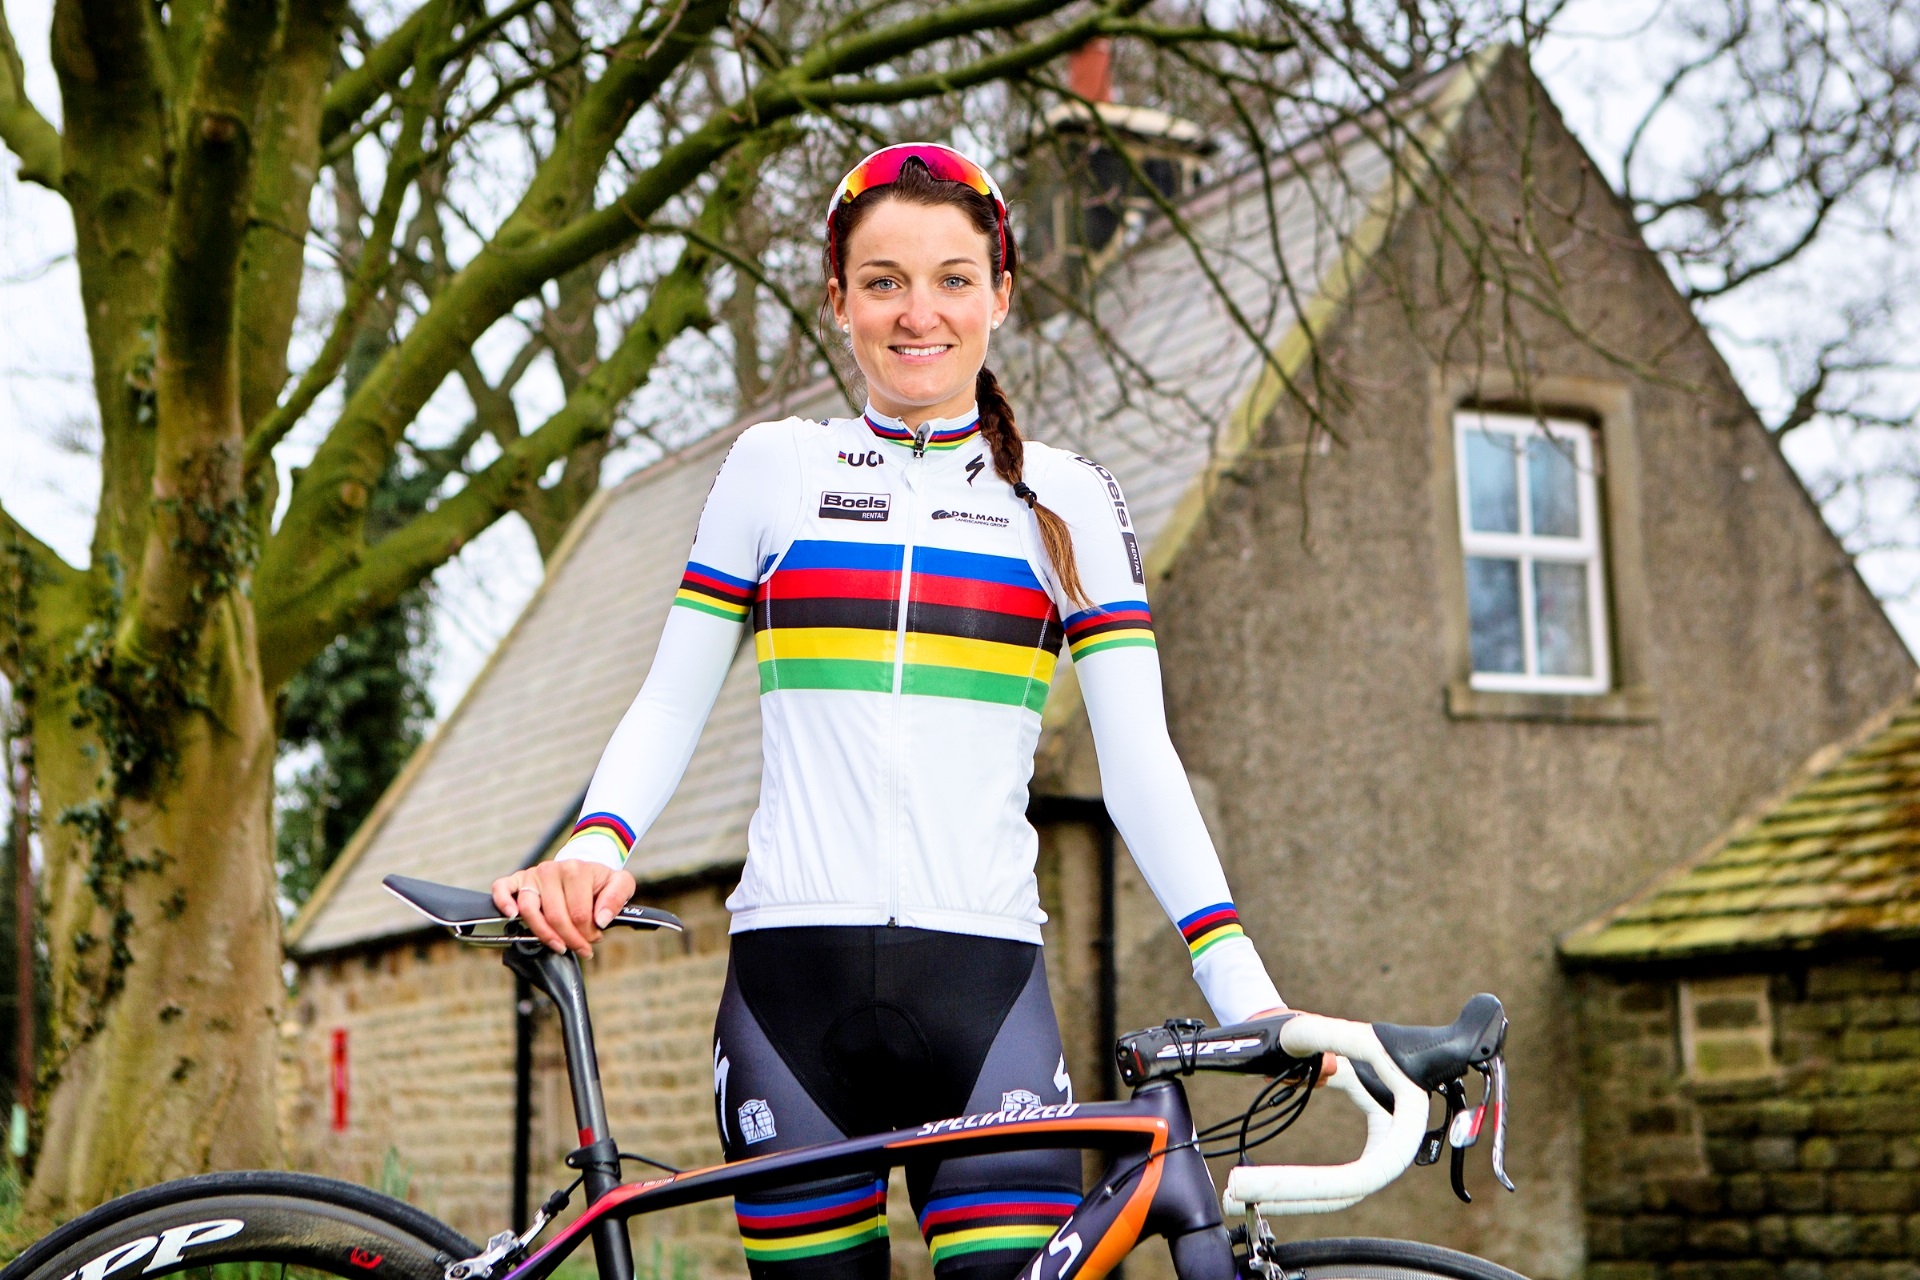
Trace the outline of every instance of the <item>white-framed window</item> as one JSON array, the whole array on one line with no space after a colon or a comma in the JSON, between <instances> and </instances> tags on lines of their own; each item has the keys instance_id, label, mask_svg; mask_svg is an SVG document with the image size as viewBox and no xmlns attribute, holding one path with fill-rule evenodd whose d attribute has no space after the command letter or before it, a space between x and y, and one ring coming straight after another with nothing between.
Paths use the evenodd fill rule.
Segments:
<instances>
[{"instance_id":1,"label":"white-framed window","mask_svg":"<svg viewBox=\"0 0 1920 1280\"><path fill-rule=\"evenodd\" d=\"M1773 1029L1768 978L1759 975L1680 981L1678 990L1679 1034L1683 1073L1687 1079L1707 1081L1770 1075L1774 1071Z\"/></svg>"},{"instance_id":2,"label":"white-framed window","mask_svg":"<svg viewBox=\"0 0 1920 1280\"><path fill-rule=\"evenodd\" d=\"M1468 612L1472 688L1500 692L1603 694L1611 689L1605 579L1592 428L1577 421L1461 409L1455 416L1457 477Z\"/></svg>"}]
</instances>

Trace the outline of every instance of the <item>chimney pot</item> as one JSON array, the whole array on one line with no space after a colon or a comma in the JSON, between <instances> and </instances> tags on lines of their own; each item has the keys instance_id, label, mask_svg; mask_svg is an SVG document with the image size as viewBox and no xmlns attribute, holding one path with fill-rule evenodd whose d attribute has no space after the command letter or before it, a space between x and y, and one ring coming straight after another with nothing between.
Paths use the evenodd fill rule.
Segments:
<instances>
[{"instance_id":1,"label":"chimney pot","mask_svg":"<svg viewBox=\"0 0 1920 1280\"><path fill-rule=\"evenodd\" d=\"M1112 43L1110 37L1096 37L1069 54L1068 83L1072 92L1084 99L1096 102L1112 101Z\"/></svg>"}]
</instances>

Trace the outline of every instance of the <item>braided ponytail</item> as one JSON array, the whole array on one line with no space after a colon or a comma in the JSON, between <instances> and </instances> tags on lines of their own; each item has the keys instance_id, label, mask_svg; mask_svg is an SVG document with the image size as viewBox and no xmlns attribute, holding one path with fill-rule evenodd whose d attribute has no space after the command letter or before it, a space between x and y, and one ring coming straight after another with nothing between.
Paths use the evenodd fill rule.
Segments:
<instances>
[{"instance_id":1,"label":"braided ponytail","mask_svg":"<svg viewBox=\"0 0 1920 1280\"><path fill-rule=\"evenodd\" d=\"M1037 495L1023 480L1024 446L1011 408L991 370L983 365L975 380L981 432L990 449L996 474L1012 486L1016 496L1026 502L1036 518L1043 546L1059 580L1061 588L1070 601L1083 605L1090 604L1078 575L1070 532L1065 521L1056 513L1038 501Z\"/></svg>"}]
</instances>

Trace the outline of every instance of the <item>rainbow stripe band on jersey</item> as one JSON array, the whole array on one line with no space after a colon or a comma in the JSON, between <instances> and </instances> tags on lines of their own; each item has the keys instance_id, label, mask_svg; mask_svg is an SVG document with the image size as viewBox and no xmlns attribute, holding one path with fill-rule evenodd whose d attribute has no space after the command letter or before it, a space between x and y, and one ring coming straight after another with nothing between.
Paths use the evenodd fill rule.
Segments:
<instances>
[{"instance_id":1,"label":"rainbow stripe band on jersey","mask_svg":"<svg viewBox=\"0 0 1920 1280\"><path fill-rule=\"evenodd\" d=\"M875 1179L856 1188L798 1200L762 1201L736 1197L736 1217L746 1257L753 1262L778 1262L822 1257L887 1239L885 1180Z\"/></svg>"},{"instance_id":2,"label":"rainbow stripe band on jersey","mask_svg":"<svg viewBox=\"0 0 1920 1280\"><path fill-rule=\"evenodd\" d=\"M1198 960L1207 950L1224 941L1245 936L1232 902L1223 902L1206 907L1181 919L1177 925L1189 947L1193 959Z\"/></svg>"},{"instance_id":3,"label":"rainbow stripe band on jersey","mask_svg":"<svg viewBox=\"0 0 1920 1280\"><path fill-rule=\"evenodd\" d=\"M1149 607L1145 600L1109 602L1075 614L1065 620L1064 629L1073 659L1077 661L1102 650L1130 646L1156 647Z\"/></svg>"},{"instance_id":4,"label":"rainbow stripe band on jersey","mask_svg":"<svg viewBox=\"0 0 1920 1280\"><path fill-rule=\"evenodd\" d=\"M754 583L690 560L672 604L704 612L734 622L744 621L748 614L754 591Z\"/></svg>"},{"instance_id":5,"label":"rainbow stripe band on jersey","mask_svg":"<svg viewBox=\"0 0 1920 1280\"><path fill-rule=\"evenodd\" d=\"M977 417L963 425L931 433L922 448L926 451L945 451L958 448L979 434L979 423ZM915 441L914 433L909 429L875 422L869 415L864 420L872 432L883 439L912 446Z\"/></svg>"},{"instance_id":6,"label":"rainbow stripe band on jersey","mask_svg":"<svg viewBox=\"0 0 1920 1280\"><path fill-rule=\"evenodd\" d=\"M596 812L584 816L576 822L570 834L570 840L587 833L603 834L618 845L623 859L629 854L635 841L635 836L631 827L616 815L608 812Z\"/></svg>"},{"instance_id":7,"label":"rainbow stripe band on jersey","mask_svg":"<svg viewBox=\"0 0 1920 1280\"><path fill-rule=\"evenodd\" d=\"M1007 1190L983 1193L950 1195L929 1201L918 1220L936 1267L944 1261L982 1252L1007 1251L1029 1257L1045 1244L1080 1202L1080 1195L1050 1191Z\"/></svg>"},{"instance_id":8,"label":"rainbow stripe band on jersey","mask_svg":"<svg viewBox=\"0 0 1920 1280\"><path fill-rule=\"evenodd\" d=\"M904 635L898 626L905 553L899 545L800 539L794 542L755 597L753 623L762 694L803 688L885 693L897 691L908 695L955 698L1021 707L1036 714L1044 704L1062 642L1062 632L1050 599L1025 559L922 546L914 548Z\"/></svg>"}]
</instances>

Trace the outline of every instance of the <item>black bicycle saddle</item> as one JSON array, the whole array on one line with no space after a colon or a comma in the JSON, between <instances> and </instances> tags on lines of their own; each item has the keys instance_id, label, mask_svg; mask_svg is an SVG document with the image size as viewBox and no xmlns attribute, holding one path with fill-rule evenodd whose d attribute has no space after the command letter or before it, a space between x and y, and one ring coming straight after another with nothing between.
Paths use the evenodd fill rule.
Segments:
<instances>
[{"instance_id":1,"label":"black bicycle saddle","mask_svg":"<svg viewBox=\"0 0 1920 1280\"><path fill-rule=\"evenodd\" d=\"M1410 1078L1431 1091L1461 1077L1470 1066L1486 1063L1502 1051L1508 1025L1501 1002L1492 994L1482 993L1471 997L1453 1024L1439 1027L1405 1026L1387 1023L1372 1023L1373 1029L1389 1055Z\"/></svg>"},{"instance_id":2,"label":"black bicycle saddle","mask_svg":"<svg viewBox=\"0 0 1920 1280\"><path fill-rule=\"evenodd\" d=\"M383 887L434 922L459 931L479 926L503 923L503 918L489 893L438 884L397 874L383 877ZM666 929L684 933L684 926L676 916L663 910L628 903L614 918L609 927L624 926L645 929Z\"/></svg>"}]
</instances>

